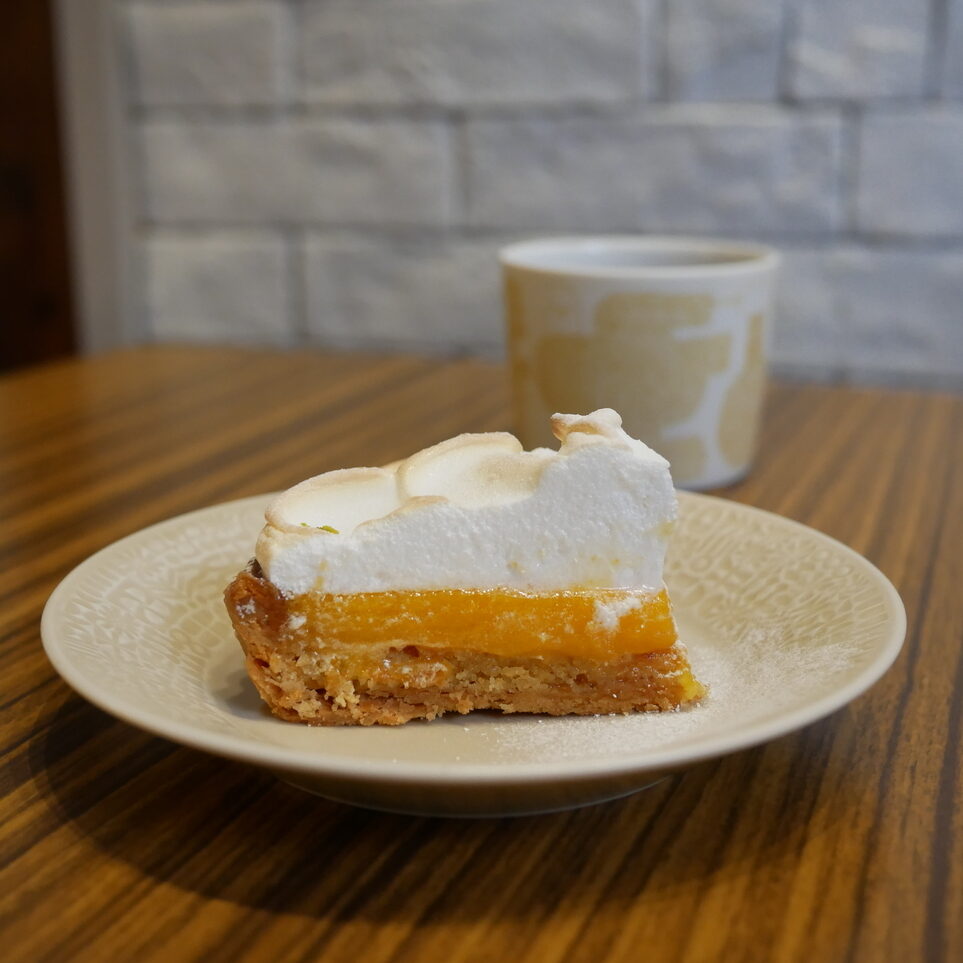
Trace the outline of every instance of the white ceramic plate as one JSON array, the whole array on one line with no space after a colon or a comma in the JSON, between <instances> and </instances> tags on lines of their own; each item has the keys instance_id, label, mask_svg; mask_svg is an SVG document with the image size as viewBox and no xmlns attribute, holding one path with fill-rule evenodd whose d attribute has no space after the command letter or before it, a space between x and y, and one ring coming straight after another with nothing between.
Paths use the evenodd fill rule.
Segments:
<instances>
[{"instance_id":1,"label":"white ceramic plate","mask_svg":"<svg viewBox=\"0 0 963 963\"><path fill-rule=\"evenodd\" d=\"M190 513L140 531L100 551L70 573L51 596L42 618L42 637L49 659L66 681L91 702L127 722L186 745L269 768L296 785L340 801L404 812L458 815L529 813L574 807L630 793L683 766L770 740L833 712L872 685L894 661L905 635L905 613L893 585L869 562L833 539L779 516L707 496L680 494L681 518L674 537L665 578L696 675L711 688L702 705L679 713L557 718L479 713L396 727L314 728L277 721L264 710L249 680L222 601L222 590L251 555L268 496L249 498Z\"/></svg>"}]
</instances>

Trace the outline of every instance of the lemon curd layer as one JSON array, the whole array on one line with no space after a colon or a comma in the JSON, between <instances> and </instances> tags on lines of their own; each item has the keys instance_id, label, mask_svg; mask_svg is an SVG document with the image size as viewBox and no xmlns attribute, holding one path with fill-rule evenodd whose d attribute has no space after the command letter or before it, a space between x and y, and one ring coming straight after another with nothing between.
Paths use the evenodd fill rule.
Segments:
<instances>
[{"instance_id":1,"label":"lemon curd layer","mask_svg":"<svg viewBox=\"0 0 963 963\"><path fill-rule=\"evenodd\" d=\"M401 591L306 595L289 600L288 633L296 637L302 633L323 640L326 649L414 645L420 648L448 648L506 657L555 656L606 661L625 655L664 651L673 645L677 637L666 592L651 594L621 590L594 590L545 593L528 593L505 590L457 590Z\"/></svg>"}]
</instances>

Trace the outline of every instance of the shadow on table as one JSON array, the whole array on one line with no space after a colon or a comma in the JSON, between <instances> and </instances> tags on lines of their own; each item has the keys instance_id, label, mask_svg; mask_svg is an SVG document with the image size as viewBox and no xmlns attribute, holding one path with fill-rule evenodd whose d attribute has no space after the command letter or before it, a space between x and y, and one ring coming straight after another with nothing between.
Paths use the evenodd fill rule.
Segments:
<instances>
[{"instance_id":1,"label":"shadow on table","mask_svg":"<svg viewBox=\"0 0 963 963\"><path fill-rule=\"evenodd\" d=\"M829 829L833 820L849 809L848 799L835 797L831 813L815 811L820 781L830 778L843 794L853 775L826 768L833 723L832 719L759 748L700 765L631 797L581 810L513 819L445 820L387 814L348 807L305 794L247 766L184 749L119 723L76 697L66 697L45 737L37 741L29 766L56 810L111 859L122 860L147 876L208 898L336 922L348 919L453 922L524 916L543 918L561 903L575 907L658 898L680 887L702 888L714 877L790 871L810 834ZM83 747L83 758L97 761L80 769L74 752Z\"/></svg>"}]
</instances>

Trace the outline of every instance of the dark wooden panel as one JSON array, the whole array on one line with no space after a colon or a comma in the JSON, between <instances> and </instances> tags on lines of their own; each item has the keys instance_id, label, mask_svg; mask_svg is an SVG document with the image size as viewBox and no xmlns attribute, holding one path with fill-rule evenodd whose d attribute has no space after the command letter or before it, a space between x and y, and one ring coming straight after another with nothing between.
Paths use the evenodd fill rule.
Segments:
<instances>
[{"instance_id":1,"label":"dark wooden panel","mask_svg":"<svg viewBox=\"0 0 963 963\"><path fill-rule=\"evenodd\" d=\"M50 0L5 0L0 9L0 291L0 370L8 370L22 365L71 353L76 345L72 325L70 282L58 115Z\"/></svg>"}]
</instances>

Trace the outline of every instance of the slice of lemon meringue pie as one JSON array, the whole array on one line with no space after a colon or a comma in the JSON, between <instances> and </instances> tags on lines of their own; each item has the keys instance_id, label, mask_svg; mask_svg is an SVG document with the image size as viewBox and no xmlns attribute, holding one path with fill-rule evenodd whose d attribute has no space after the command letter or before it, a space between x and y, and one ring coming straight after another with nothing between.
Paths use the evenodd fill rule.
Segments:
<instances>
[{"instance_id":1,"label":"slice of lemon meringue pie","mask_svg":"<svg viewBox=\"0 0 963 963\"><path fill-rule=\"evenodd\" d=\"M314 724L393 724L480 709L553 714L603 714L680 708L704 696L678 639L662 575L667 538L677 511L667 461L623 431L618 413L604 408L587 416L555 415L551 422L561 448L525 451L510 433L466 434L435 445L391 467L336 470L295 485L270 503L253 562L226 588L226 603L252 680L272 712L284 719Z\"/></svg>"}]
</instances>

